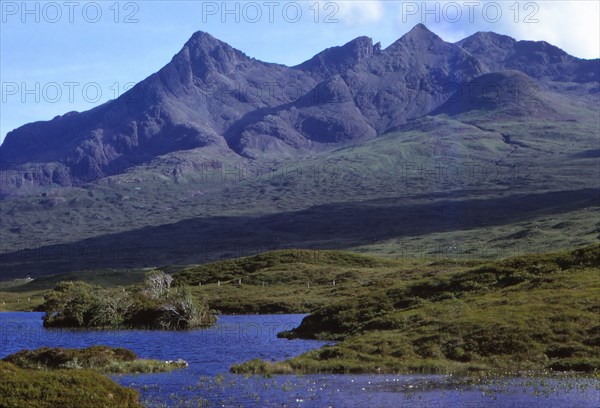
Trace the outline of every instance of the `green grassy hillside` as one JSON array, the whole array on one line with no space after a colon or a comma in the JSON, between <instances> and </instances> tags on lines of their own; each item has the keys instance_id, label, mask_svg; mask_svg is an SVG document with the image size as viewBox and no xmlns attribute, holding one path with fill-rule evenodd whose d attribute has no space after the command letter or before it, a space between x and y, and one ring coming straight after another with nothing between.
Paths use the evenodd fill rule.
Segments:
<instances>
[{"instance_id":1,"label":"green grassy hillside","mask_svg":"<svg viewBox=\"0 0 600 408\"><path fill-rule=\"evenodd\" d=\"M192 285L192 292L199 297L208 296L211 307L223 313L308 313L331 303L333 299L348 299L360 293L366 293L375 285L383 285L391 281L399 274L411 274L410 268L422 263L422 269L428 269L425 263L416 262L406 262L336 251L294 250L281 250L253 256L186 268L174 275L175 283Z\"/></svg>"},{"instance_id":2,"label":"green grassy hillside","mask_svg":"<svg viewBox=\"0 0 600 408\"><path fill-rule=\"evenodd\" d=\"M46 195L3 200L0 208L2 244L0 270L6 278L103 268L130 269L176 264L183 265L237 257L283 248L344 249L396 257L419 252L431 256L447 247L458 247L464 256L499 258L510 256L518 246L522 253L555 250L598 242L598 120L593 111L581 108L576 119L546 120L519 119L505 120L470 115L460 120L444 115L421 118L364 144L342 146L335 150L282 161L251 161L236 156L215 158L200 150L185 151L156 158L151 162L81 188L48 191Z\"/></svg>"},{"instance_id":3,"label":"green grassy hillside","mask_svg":"<svg viewBox=\"0 0 600 408\"><path fill-rule=\"evenodd\" d=\"M210 307L224 313L309 313L324 305L330 304L333 299L349 298L359 293L366 293L375 285L382 285L393 281L398 274L412 275L432 269L428 262L420 260L405 261L362 255L349 252L308 250L280 250L248 257L184 267L171 266L162 269L173 273L175 285L187 285L198 300L208 299ZM89 283L106 289L110 292L121 292L122 288L140 284L147 272L142 270L82 271L46 276L29 281L6 282L0 290L0 301L4 302L1 310L33 310L43 303L44 294L56 287L59 282L74 281Z\"/></svg>"},{"instance_id":4,"label":"green grassy hillside","mask_svg":"<svg viewBox=\"0 0 600 408\"><path fill-rule=\"evenodd\" d=\"M600 247L596 245L568 252L518 257L457 271L441 264L438 274L427 276L398 277L394 283L324 307L305 318L300 326L281 336L339 340L336 345L309 352L286 362L273 365L258 360L232 367L233 372L415 372L460 373L476 371L504 373L532 370L537 372L568 371L597 372L600 368Z\"/></svg>"}]
</instances>

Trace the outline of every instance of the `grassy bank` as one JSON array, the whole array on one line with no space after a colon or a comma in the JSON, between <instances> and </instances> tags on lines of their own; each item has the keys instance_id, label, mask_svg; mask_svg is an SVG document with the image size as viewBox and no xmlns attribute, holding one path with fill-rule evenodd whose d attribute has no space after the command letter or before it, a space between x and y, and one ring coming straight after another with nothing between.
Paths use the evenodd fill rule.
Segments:
<instances>
[{"instance_id":1,"label":"grassy bank","mask_svg":"<svg viewBox=\"0 0 600 408\"><path fill-rule=\"evenodd\" d=\"M142 408L137 391L119 385L103 375L90 370L69 370L65 369L53 370L43 370L23 369L4 361L0 361L0 406L10 408L30 407L35 408L52 408L56 407L71 408L87 407L92 408L109 407Z\"/></svg>"},{"instance_id":2,"label":"grassy bank","mask_svg":"<svg viewBox=\"0 0 600 408\"><path fill-rule=\"evenodd\" d=\"M309 352L285 362L272 363L255 360L232 367L230 371L240 373L308 373L325 372L342 373L389 372L454 373L485 372L498 374L532 371L540 373L563 371L597 373L600 368L600 300L597 295L600 290L600 245L567 252L519 257L457 271L443 264L438 265L439 273L429 276L400 275L393 284L323 307L303 320L299 327L281 336L292 338L312 338L338 340L338 344Z\"/></svg>"}]
</instances>

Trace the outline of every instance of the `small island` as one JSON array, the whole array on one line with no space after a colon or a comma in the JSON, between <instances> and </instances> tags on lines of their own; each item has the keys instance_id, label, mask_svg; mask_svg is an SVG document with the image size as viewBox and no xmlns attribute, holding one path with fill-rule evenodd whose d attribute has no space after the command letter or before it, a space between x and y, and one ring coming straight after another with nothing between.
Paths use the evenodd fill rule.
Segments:
<instances>
[{"instance_id":1,"label":"small island","mask_svg":"<svg viewBox=\"0 0 600 408\"><path fill-rule=\"evenodd\" d=\"M206 298L195 299L188 288L183 286L171 287L173 277L159 270L148 273L143 284L117 290L102 289L81 281L60 282L53 290L45 294L43 303L39 309L45 312L43 323L45 327L66 328L139 328L173 330L183 330L209 326L215 323L216 319L214 314L209 308Z\"/></svg>"},{"instance_id":2,"label":"small island","mask_svg":"<svg viewBox=\"0 0 600 408\"><path fill-rule=\"evenodd\" d=\"M23 350L5 357L2 361L12 364L23 369L73 370L91 370L108 374L134 374L167 372L188 366L187 362L181 359L173 361L165 361L149 359L139 359L134 351L124 348L115 348L97 345L82 349L64 348L53 348L45 347L34 350Z\"/></svg>"}]
</instances>

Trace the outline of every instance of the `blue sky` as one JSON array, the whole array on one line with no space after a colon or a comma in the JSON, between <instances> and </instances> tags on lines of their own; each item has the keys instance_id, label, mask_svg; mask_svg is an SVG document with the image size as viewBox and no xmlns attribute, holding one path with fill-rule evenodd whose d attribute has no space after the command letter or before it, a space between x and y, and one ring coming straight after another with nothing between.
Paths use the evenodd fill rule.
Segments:
<instances>
[{"instance_id":1,"label":"blue sky","mask_svg":"<svg viewBox=\"0 0 600 408\"><path fill-rule=\"evenodd\" d=\"M447 1L425 2L371 0L367 1L182 1L14 1L0 0L0 80L2 87L0 106L0 139L4 139L7 132L28 122L46 120L73 110L84 111L114 98L130 87L164 66L196 30L206 31L257 59L289 65L298 64L329 46L340 45L358 36L367 35L386 47L418 23L423 23L447 41L453 42L478 31L493 31L526 40L545 40L580 58L598 58L600 54L600 1Z\"/></svg>"}]
</instances>

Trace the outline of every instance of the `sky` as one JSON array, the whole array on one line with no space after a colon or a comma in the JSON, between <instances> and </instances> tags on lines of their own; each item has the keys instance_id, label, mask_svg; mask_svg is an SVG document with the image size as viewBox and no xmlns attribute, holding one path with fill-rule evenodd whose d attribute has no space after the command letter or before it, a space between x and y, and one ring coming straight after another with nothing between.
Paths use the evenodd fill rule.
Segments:
<instances>
[{"instance_id":1,"label":"sky","mask_svg":"<svg viewBox=\"0 0 600 408\"><path fill-rule=\"evenodd\" d=\"M156 0L134 1L21 1L0 0L0 141L10 131L26 123L49 119L67 112L88 110L118 96L168 63L195 31L204 31L259 60L293 66L306 60L326 48L343 44L359 36L365 35L387 47L417 24L422 23L448 42L454 42L479 31L492 31L521 40L544 40L579 58L600 58L600 0L538 1L396 1L392 0L304 1L259 0L255 1L172 1Z\"/></svg>"}]
</instances>

